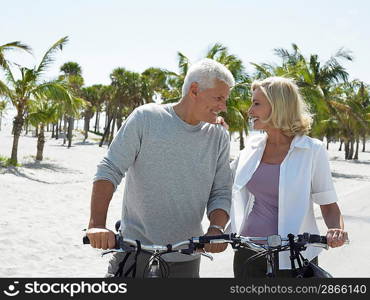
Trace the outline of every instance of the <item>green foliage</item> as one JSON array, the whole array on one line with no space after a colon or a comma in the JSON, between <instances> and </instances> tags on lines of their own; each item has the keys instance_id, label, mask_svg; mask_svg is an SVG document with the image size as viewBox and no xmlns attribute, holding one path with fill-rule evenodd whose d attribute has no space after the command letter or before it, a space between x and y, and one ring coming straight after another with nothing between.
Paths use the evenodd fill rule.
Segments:
<instances>
[{"instance_id":1,"label":"green foliage","mask_svg":"<svg viewBox=\"0 0 370 300\"><path fill-rule=\"evenodd\" d=\"M30 102L30 106L29 110L28 119L31 124L36 127L41 123L46 124L56 122L58 119L58 108L57 104L50 101L45 100L43 101L34 101Z\"/></svg>"},{"instance_id":2,"label":"green foliage","mask_svg":"<svg viewBox=\"0 0 370 300\"><path fill-rule=\"evenodd\" d=\"M2 167L6 168L11 166L16 167L18 167L23 166L17 162L18 161L13 160L10 158L4 156L0 156L0 167Z\"/></svg>"},{"instance_id":3,"label":"green foliage","mask_svg":"<svg viewBox=\"0 0 370 300\"><path fill-rule=\"evenodd\" d=\"M7 105L7 103L4 99L3 101L0 101L0 112L4 111Z\"/></svg>"}]
</instances>

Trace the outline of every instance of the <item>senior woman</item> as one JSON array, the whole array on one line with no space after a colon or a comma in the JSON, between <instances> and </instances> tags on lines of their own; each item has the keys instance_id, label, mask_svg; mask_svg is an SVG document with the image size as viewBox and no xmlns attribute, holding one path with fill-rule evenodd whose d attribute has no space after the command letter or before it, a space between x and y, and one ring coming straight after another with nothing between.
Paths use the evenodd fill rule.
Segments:
<instances>
[{"instance_id":1,"label":"senior woman","mask_svg":"<svg viewBox=\"0 0 370 300\"><path fill-rule=\"evenodd\" d=\"M234 174L233 197L231 213L231 231L236 232L244 236L266 236L278 234L285 238L289 233L296 234L306 232L315 234L319 233L314 214L313 203L320 205L322 215L328 229L326 234L329 246L336 247L343 245L347 238L341 213L337 203L337 197L332 181L327 154L322 142L306 135L310 131L311 117L294 81L286 78L278 77L271 77L261 81L255 81L252 85L253 96L252 103L248 113L254 128L266 132L262 135L250 136L246 143L246 148L241 151L237 160L233 162L232 167ZM245 265L246 259L256 253L251 250L243 249L234 253L234 274L236 278L251 278L264 277L266 272L266 258L261 258ZM277 259L279 267L277 277L291 277L289 252L282 252ZM306 258L316 264L320 249L310 246L303 254Z\"/></svg>"}]
</instances>

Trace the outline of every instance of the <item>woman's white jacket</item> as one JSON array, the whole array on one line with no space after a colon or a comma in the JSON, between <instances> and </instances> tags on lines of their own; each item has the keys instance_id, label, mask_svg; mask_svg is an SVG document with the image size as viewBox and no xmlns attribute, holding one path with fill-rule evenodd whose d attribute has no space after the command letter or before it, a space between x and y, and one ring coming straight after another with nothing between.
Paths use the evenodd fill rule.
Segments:
<instances>
[{"instance_id":1,"label":"woman's white jacket","mask_svg":"<svg viewBox=\"0 0 370 300\"><path fill-rule=\"evenodd\" d=\"M314 214L313 203L320 205L330 204L337 201L337 196L333 184L329 164L327 152L322 142L307 136L295 136L288 152L280 166L278 212L278 234L285 238L289 233L296 234L307 232L315 234L319 233ZM240 233L242 223L253 207L254 197L249 192L246 185L259 165L265 148L267 137L265 133L249 137L246 141L246 147L240 152L239 156L232 164L234 177L232 206L230 212L231 232ZM279 253L279 269L290 269L289 251ZM302 252L303 256L310 260L318 255L321 249L314 247L309 247L306 251Z\"/></svg>"}]
</instances>

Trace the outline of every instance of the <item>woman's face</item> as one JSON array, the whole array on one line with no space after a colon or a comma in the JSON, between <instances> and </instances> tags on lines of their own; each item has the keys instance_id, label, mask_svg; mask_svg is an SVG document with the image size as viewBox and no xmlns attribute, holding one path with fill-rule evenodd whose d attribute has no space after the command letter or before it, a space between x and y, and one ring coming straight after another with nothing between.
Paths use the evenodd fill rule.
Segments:
<instances>
[{"instance_id":1,"label":"woman's face","mask_svg":"<svg viewBox=\"0 0 370 300\"><path fill-rule=\"evenodd\" d=\"M270 115L272 110L270 104L268 100L264 94L260 89L261 88L258 88L253 91L252 100L252 104L248 111L248 114L251 121L253 125L253 128L259 130L264 130L270 127L267 123L264 123L260 121L263 120L267 120Z\"/></svg>"}]
</instances>

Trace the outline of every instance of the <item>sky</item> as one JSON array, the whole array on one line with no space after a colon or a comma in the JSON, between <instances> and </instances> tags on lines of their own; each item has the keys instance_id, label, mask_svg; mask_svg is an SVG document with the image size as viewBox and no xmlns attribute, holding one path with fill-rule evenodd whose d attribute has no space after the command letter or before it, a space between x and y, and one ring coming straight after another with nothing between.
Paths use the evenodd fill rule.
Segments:
<instances>
[{"instance_id":1,"label":"sky","mask_svg":"<svg viewBox=\"0 0 370 300\"><path fill-rule=\"evenodd\" d=\"M218 42L228 47L230 53L242 58L247 72L251 73L255 70L250 63L279 62L272 49L277 48L291 48L292 43L296 43L304 55L317 54L324 62L340 48L352 51L355 61L343 63L350 74L351 79L360 79L370 84L370 1L366 0L310 0L266 0L262 1L248 0L188 0L184 1L170 0L100 0L65 0L61 1L39 0L0 0L0 45L13 41L21 41L31 46L33 50L33 56L19 52L9 53L7 57L14 62L30 67L39 63L46 50L61 37L68 36L70 40L63 50L55 55L55 61L46 74L47 79L58 76L60 66L67 61L74 61L81 64L85 85L110 83L109 75L116 67L123 67L132 71L141 72L150 67L161 67L177 72L177 51L183 52L193 62L200 59L214 43Z\"/></svg>"}]
</instances>

